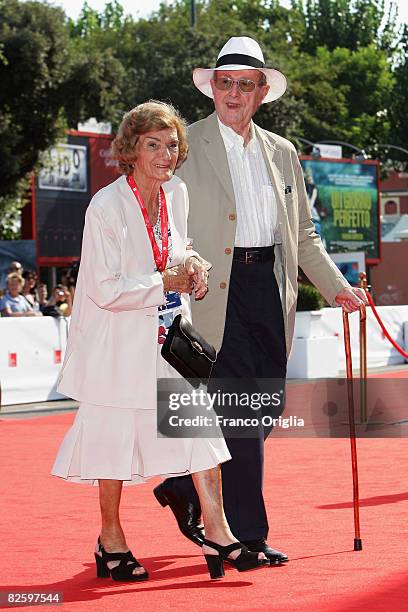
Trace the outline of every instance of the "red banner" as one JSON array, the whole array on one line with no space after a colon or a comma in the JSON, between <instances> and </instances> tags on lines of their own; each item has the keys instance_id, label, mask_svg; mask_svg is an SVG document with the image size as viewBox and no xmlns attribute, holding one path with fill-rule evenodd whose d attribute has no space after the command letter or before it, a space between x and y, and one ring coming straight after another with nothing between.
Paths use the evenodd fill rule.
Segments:
<instances>
[{"instance_id":1,"label":"red banner","mask_svg":"<svg viewBox=\"0 0 408 612\"><path fill-rule=\"evenodd\" d=\"M113 136L102 137L99 135L95 137L90 136L88 141L89 151L90 183L91 193L92 197L98 190L112 182L118 178L119 174L117 170L117 161L113 160L110 155L110 147Z\"/></svg>"}]
</instances>

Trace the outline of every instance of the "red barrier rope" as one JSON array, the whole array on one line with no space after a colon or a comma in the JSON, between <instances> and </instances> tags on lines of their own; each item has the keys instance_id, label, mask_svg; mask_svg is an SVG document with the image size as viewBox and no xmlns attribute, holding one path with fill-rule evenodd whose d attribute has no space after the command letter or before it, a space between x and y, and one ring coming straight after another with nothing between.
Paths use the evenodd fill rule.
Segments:
<instances>
[{"instance_id":1,"label":"red barrier rope","mask_svg":"<svg viewBox=\"0 0 408 612\"><path fill-rule=\"evenodd\" d=\"M393 340L388 332L385 327L376 309L375 305L369 292L366 289L365 291L369 304L371 307L374 315L381 328L384 335L398 352L408 360L408 353L404 350Z\"/></svg>"}]
</instances>

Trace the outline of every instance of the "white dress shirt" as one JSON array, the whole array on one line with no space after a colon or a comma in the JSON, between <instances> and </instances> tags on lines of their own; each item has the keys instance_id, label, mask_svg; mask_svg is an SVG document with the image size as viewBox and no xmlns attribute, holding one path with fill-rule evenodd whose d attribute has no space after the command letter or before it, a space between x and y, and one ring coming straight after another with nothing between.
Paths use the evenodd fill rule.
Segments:
<instances>
[{"instance_id":1,"label":"white dress shirt","mask_svg":"<svg viewBox=\"0 0 408 612\"><path fill-rule=\"evenodd\" d=\"M255 136L252 121L250 128L250 140L244 147L244 139L231 128L226 126L218 119L220 130L225 147L235 196L237 215L237 226L235 240L235 246L248 248L253 247L265 247L275 244L274 235L277 223L277 207L274 189L269 176L260 145Z\"/></svg>"}]
</instances>

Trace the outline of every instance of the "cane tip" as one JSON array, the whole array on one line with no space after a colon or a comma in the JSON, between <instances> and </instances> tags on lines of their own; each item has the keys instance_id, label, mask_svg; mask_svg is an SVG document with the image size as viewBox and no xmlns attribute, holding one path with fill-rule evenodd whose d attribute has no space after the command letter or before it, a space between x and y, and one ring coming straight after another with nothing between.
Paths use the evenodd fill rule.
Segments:
<instances>
[{"instance_id":1,"label":"cane tip","mask_svg":"<svg viewBox=\"0 0 408 612\"><path fill-rule=\"evenodd\" d=\"M361 551L362 549L362 540L359 538L355 538L354 541L354 551Z\"/></svg>"}]
</instances>

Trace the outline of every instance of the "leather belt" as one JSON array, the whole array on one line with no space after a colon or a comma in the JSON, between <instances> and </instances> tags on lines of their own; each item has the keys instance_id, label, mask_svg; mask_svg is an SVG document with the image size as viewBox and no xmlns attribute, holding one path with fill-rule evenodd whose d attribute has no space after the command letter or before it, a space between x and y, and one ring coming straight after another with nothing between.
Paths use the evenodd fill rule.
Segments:
<instances>
[{"instance_id":1,"label":"leather belt","mask_svg":"<svg viewBox=\"0 0 408 612\"><path fill-rule=\"evenodd\" d=\"M249 248L235 247L233 253L233 261L235 261L246 264L261 263L268 262L274 260L274 246L270 246L266 247L257 247Z\"/></svg>"}]
</instances>

